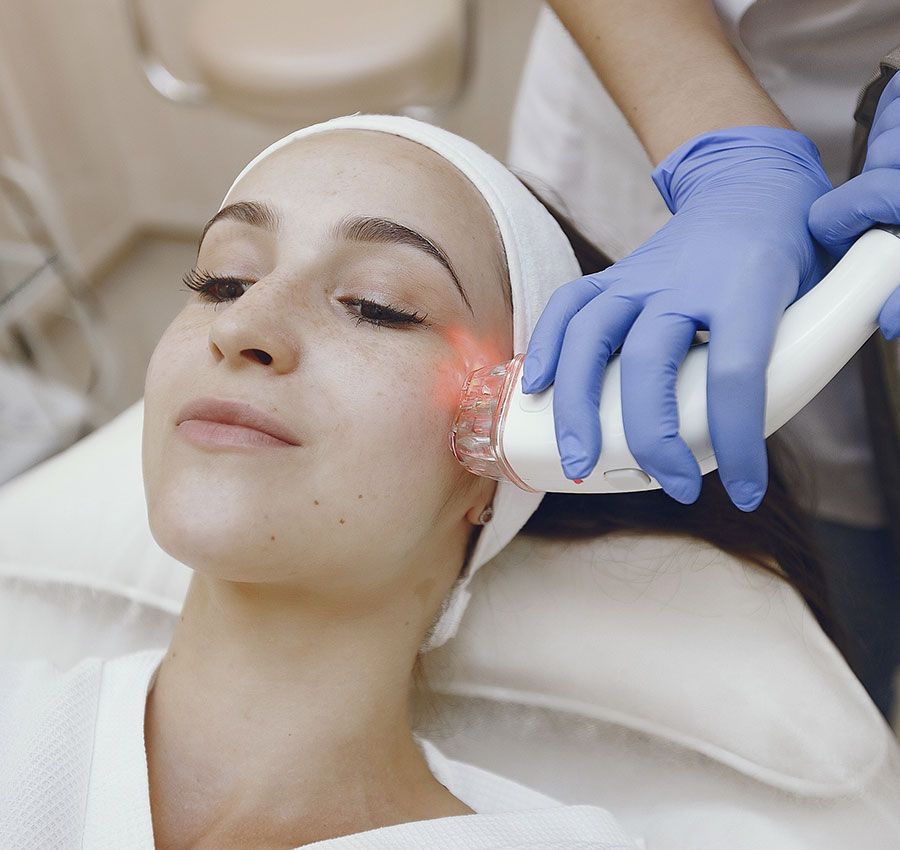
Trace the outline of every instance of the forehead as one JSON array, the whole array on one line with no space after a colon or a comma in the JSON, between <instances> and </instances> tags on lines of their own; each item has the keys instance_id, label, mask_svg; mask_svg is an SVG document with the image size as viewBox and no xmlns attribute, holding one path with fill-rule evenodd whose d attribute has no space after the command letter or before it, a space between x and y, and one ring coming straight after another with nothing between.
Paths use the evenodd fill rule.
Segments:
<instances>
[{"instance_id":1,"label":"forehead","mask_svg":"<svg viewBox=\"0 0 900 850\"><path fill-rule=\"evenodd\" d=\"M498 229L486 201L462 173L437 153L411 140L381 132L361 130L334 130L303 138L276 151L253 168L227 197L230 204L238 200L268 200L289 216L318 219L326 229L334 222L329 216L359 212L429 229L427 234L461 260L468 255L483 263L487 258L493 271L506 269L505 257Z\"/></svg>"},{"instance_id":2,"label":"forehead","mask_svg":"<svg viewBox=\"0 0 900 850\"><path fill-rule=\"evenodd\" d=\"M316 238L327 232L334 222L350 213L384 217L416 229L441 246L474 293L470 293L473 303L480 300L482 314L496 314L498 303L507 304L504 294L508 288L506 262L499 230L486 201L465 176L443 157L426 147L408 139L381 132L362 130L333 130L302 138L272 153L246 174L228 195L227 204L243 200L265 201L278 208L284 218L286 239L293 234Z\"/></svg>"}]
</instances>

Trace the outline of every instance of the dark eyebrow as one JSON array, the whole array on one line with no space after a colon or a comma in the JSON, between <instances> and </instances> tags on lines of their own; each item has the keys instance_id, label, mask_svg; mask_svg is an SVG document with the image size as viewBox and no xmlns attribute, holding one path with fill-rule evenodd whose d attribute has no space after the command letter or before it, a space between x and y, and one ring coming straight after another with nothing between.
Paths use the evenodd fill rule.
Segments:
<instances>
[{"instance_id":1,"label":"dark eyebrow","mask_svg":"<svg viewBox=\"0 0 900 850\"><path fill-rule=\"evenodd\" d=\"M213 224L221 220L233 220L271 231L277 231L281 224L281 218L278 212L272 207L264 203L248 201L234 203L224 207L211 218L204 228L198 244L198 252L207 232Z\"/></svg>"},{"instance_id":2,"label":"dark eyebrow","mask_svg":"<svg viewBox=\"0 0 900 850\"><path fill-rule=\"evenodd\" d=\"M453 279L457 289L470 312L474 315L470 302L445 252L431 240L415 230L390 220L377 217L358 216L344 218L335 225L331 232L334 237L356 241L385 244L402 244L416 248L437 260L449 273Z\"/></svg>"},{"instance_id":3,"label":"dark eyebrow","mask_svg":"<svg viewBox=\"0 0 900 850\"><path fill-rule=\"evenodd\" d=\"M445 252L431 240L415 230L385 218L364 216L342 218L332 229L332 237L362 242L409 245L422 251L440 262L452 277L457 289L470 312L474 313L466 293ZM204 228L198 246L198 250L211 226L220 220L233 220L271 231L277 231L281 225L281 217L276 209L264 203L252 201L242 201L224 207L211 218Z\"/></svg>"}]
</instances>

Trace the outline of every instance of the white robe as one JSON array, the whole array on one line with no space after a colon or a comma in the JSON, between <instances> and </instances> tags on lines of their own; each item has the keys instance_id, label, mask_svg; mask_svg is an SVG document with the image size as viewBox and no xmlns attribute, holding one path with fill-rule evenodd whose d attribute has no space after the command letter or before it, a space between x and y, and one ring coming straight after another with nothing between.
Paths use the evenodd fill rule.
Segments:
<instances>
[{"instance_id":1,"label":"white robe","mask_svg":"<svg viewBox=\"0 0 900 850\"><path fill-rule=\"evenodd\" d=\"M108 660L89 657L65 672L42 660L0 665L0 848L20 850L150 850L154 848L144 733L146 698L166 649L151 649ZM394 850L432 848L479 850L483 848L595 848L599 850L637 850L644 845L627 836L610 813L596 806L565 804L488 771L445 757L430 741L418 739L433 775L477 814L432 819L389 826L305 845L324 850Z\"/></svg>"}]
</instances>

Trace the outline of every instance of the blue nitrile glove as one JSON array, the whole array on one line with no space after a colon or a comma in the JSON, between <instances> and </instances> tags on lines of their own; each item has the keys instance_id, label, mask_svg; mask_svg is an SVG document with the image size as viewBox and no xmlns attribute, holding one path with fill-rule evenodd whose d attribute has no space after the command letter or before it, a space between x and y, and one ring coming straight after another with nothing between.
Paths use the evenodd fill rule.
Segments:
<instances>
[{"instance_id":1,"label":"blue nitrile glove","mask_svg":"<svg viewBox=\"0 0 900 850\"><path fill-rule=\"evenodd\" d=\"M601 381L609 356L624 342L621 355L623 415L627 444L640 466L657 479L668 494L684 504L696 501L702 484L699 466L679 434L675 387L676 375L698 328L709 330L708 419L721 478L734 504L748 512L759 505L768 483L764 434L765 375L777 327L787 306L819 281L830 266L826 252L816 245L807 228L810 204L831 187L814 144L798 131L764 126L732 128L703 134L679 147L654 170L652 177L674 216L640 248L606 270L565 283L552 295L532 334L524 366L523 392L537 392L554 383L555 432L566 477L585 478L596 465L601 445L598 410Z\"/></svg>"},{"instance_id":2,"label":"blue nitrile glove","mask_svg":"<svg viewBox=\"0 0 900 850\"><path fill-rule=\"evenodd\" d=\"M823 196L812 205L809 216L809 227L815 238L837 257L841 257L849 248L857 237L877 223L900 225L900 71L888 83L879 100L868 141L865 165L861 173ZM887 339L900 337L900 287L892 293L880 312L878 319L882 332Z\"/></svg>"}]
</instances>

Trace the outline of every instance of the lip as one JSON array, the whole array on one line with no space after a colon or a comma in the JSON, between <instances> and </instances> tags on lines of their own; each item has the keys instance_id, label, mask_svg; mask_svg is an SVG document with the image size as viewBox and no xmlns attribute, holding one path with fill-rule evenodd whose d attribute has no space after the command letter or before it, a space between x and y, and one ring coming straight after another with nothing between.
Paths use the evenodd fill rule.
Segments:
<instances>
[{"instance_id":1,"label":"lip","mask_svg":"<svg viewBox=\"0 0 900 850\"><path fill-rule=\"evenodd\" d=\"M300 446L300 440L280 421L247 403L206 397L202 397L188 402L179 412L176 422L176 427L189 420L199 420L237 426L258 431L291 446Z\"/></svg>"}]
</instances>

